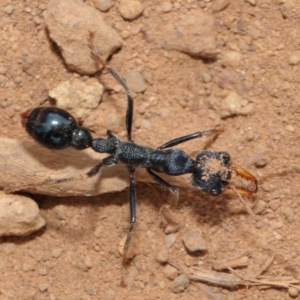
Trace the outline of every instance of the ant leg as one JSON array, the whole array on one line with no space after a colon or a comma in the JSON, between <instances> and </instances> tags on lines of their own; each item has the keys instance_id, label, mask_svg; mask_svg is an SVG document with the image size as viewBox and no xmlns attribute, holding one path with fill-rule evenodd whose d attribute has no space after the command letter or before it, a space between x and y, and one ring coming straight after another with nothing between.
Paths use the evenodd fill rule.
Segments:
<instances>
[{"instance_id":1,"label":"ant leg","mask_svg":"<svg viewBox=\"0 0 300 300\"><path fill-rule=\"evenodd\" d=\"M239 200L242 204L251 217L256 220L260 220L259 216L256 215L244 199L237 188L233 185L231 185L228 187L232 190L233 194L235 194L238 198Z\"/></svg>"},{"instance_id":2,"label":"ant leg","mask_svg":"<svg viewBox=\"0 0 300 300\"><path fill-rule=\"evenodd\" d=\"M106 65L105 61L99 55L96 50L93 42L95 34L94 32L90 31L89 34L89 38L88 43L89 47L91 50L91 54L95 61L99 64L99 63L106 67L108 71L122 86L126 91L127 95L127 102L128 102L127 106L126 119L127 137L128 141L132 141L131 134L132 129L133 111L133 101L132 97L130 93L130 90L124 80L115 70L110 67Z\"/></svg>"},{"instance_id":3,"label":"ant leg","mask_svg":"<svg viewBox=\"0 0 300 300\"><path fill-rule=\"evenodd\" d=\"M200 138L204 136L215 134L219 134L223 132L222 131L217 129L212 129L214 130L211 130L200 132L199 131L188 135L183 136L173 139L158 147L157 149L160 150L171 147L175 146L193 139Z\"/></svg>"},{"instance_id":4,"label":"ant leg","mask_svg":"<svg viewBox=\"0 0 300 300\"><path fill-rule=\"evenodd\" d=\"M102 167L108 167L112 166L116 164L116 162L113 156L109 156L105 158L99 163L90 169L86 174L90 177L95 175L100 171Z\"/></svg>"},{"instance_id":5,"label":"ant leg","mask_svg":"<svg viewBox=\"0 0 300 300\"><path fill-rule=\"evenodd\" d=\"M124 80L115 70L110 67L107 67L107 69L112 76L119 82L126 91L127 95L127 102L126 121L127 137L128 141L132 141L131 133L132 129L133 113L133 100L128 87Z\"/></svg>"},{"instance_id":6,"label":"ant leg","mask_svg":"<svg viewBox=\"0 0 300 300\"><path fill-rule=\"evenodd\" d=\"M147 171L154 181L155 181L164 188L168 189L175 197L174 205L176 208L178 201L179 195L179 191L177 187L173 186L164 180L152 171L151 168L147 168Z\"/></svg>"},{"instance_id":7,"label":"ant leg","mask_svg":"<svg viewBox=\"0 0 300 300\"><path fill-rule=\"evenodd\" d=\"M130 177L129 197L130 203L130 226L126 240L124 245L123 254L123 258L125 262L126 262L128 258L126 256L127 251L131 240L131 238L135 223L136 223L136 195L135 184L134 175L135 169L131 167L129 167Z\"/></svg>"}]
</instances>

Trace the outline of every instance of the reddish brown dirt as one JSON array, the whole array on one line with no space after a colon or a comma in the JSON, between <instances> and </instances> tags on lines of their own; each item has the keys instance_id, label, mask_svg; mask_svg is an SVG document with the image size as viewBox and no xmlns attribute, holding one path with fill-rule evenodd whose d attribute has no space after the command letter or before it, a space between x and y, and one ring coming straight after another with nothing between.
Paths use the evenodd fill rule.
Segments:
<instances>
[{"instance_id":1,"label":"reddish brown dirt","mask_svg":"<svg viewBox=\"0 0 300 300\"><path fill-rule=\"evenodd\" d=\"M274 254L274 261L264 274L273 277L291 276L298 279L300 262L298 232L300 225L299 215L300 175L299 141L300 135L299 88L299 64L291 64L290 59L299 57L299 4L294 0L284 7L280 1L257 0L255 7L244 1L232 1L223 11L213 13L216 20L218 48L222 54L231 49L243 55L240 66L223 68L220 60L206 62L175 51L162 50L159 46L146 40L143 34L129 34L121 51L114 55L110 63L121 75L142 66L153 75L153 84L148 84L145 94L135 94L134 141L155 147L172 138L196 131L214 128L218 121L218 110L212 103L220 101L231 90L254 105L251 115L221 119L220 126L225 131L210 147L215 150L228 151L235 162L242 162L266 149L274 151L265 157L267 164L262 169L250 164L247 168L259 180L259 192L246 201L257 203L261 210L261 218L270 224L254 220L234 207L238 201L235 197L221 196L214 198L189 188L181 190L179 205L173 212L182 225L176 235L176 242L169 251L170 259L180 266L194 264L211 268L212 259L232 258L249 250L251 256L248 267L237 271L247 277L257 273L270 256ZM157 254L164 246L165 233L160 226L159 210L169 196L154 185L137 184L138 209L138 225L135 232L135 245L140 252L127 267L122 267L122 258L118 251L120 241L127 235L129 211L127 191L90 198L73 198L65 199L34 196L48 225L44 230L25 238L16 237L2 238L0 246L0 299L228 299L289 299L287 289L238 288L230 290L217 287L208 287L216 296L209 298L197 283L190 285L182 294L173 294L170 282L163 274L163 266L156 261ZM66 67L58 51L48 38L42 16L47 1L16 1L2 0L0 6L1 45L0 50L0 127L2 136L27 139L20 123L19 113L38 104L47 95L46 91L74 75ZM144 24L165 23L157 7L160 1L143 1L151 13L149 19L142 16L130 23L120 17L116 4L105 15L107 22L112 25L118 23L118 27L134 28ZM207 254L191 258L186 252L182 243L183 234L196 227L201 228L208 247ZM178 1L171 2L180 4L177 10L183 14L201 5L210 11L211 1ZM84 123L95 131L94 136L104 136L106 128L91 125L97 121L97 109ZM181 146L193 156L203 148L206 140L197 140ZM124 136L125 125L117 127L108 120L102 121L117 134ZM145 108L146 100L153 95L158 98L157 104ZM203 71L211 76L211 82L203 83L202 76ZM4 10L10 3L15 10L9 15ZM125 111L118 109L121 119ZM165 108L170 112L164 117ZM280 10L286 11L284 18Z\"/></svg>"}]
</instances>

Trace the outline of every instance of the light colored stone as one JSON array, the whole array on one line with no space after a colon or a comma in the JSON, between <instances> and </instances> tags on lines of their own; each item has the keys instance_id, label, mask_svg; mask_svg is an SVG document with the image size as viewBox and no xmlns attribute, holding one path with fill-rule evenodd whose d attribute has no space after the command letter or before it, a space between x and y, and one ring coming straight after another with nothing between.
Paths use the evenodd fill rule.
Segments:
<instances>
[{"instance_id":1,"label":"light colored stone","mask_svg":"<svg viewBox=\"0 0 300 300\"><path fill-rule=\"evenodd\" d=\"M109 0L93 0L93 2L96 8L97 8L101 11L104 12L108 11L111 7L112 6L112 2Z\"/></svg>"},{"instance_id":2,"label":"light colored stone","mask_svg":"<svg viewBox=\"0 0 300 300\"><path fill-rule=\"evenodd\" d=\"M10 4L9 4L5 6L3 10L5 13L9 15L12 14L13 10L14 12L14 6Z\"/></svg>"},{"instance_id":3,"label":"light colored stone","mask_svg":"<svg viewBox=\"0 0 300 300\"><path fill-rule=\"evenodd\" d=\"M166 1L161 4L161 8L162 12L167 13L171 11L173 7L172 3L168 1Z\"/></svg>"},{"instance_id":4,"label":"light colored stone","mask_svg":"<svg viewBox=\"0 0 300 300\"><path fill-rule=\"evenodd\" d=\"M52 257L56 258L60 257L63 251L63 249L61 248L54 248L52 251L51 256L52 254Z\"/></svg>"},{"instance_id":5,"label":"light colored stone","mask_svg":"<svg viewBox=\"0 0 300 300\"><path fill-rule=\"evenodd\" d=\"M223 66L228 67L236 68L237 67L240 65L242 58L242 54L236 51L229 51L225 53L224 54L221 62Z\"/></svg>"},{"instance_id":6,"label":"light colored stone","mask_svg":"<svg viewBox=\"0 0 300 300\"><path fill-rule=\"evenodd\" d=\"M99 238L103 235L105 230L103 226L101 225L100 225L96 227L94 231L94 236L98 238Z\"/></svg>"},{"instance_id":7,"label":"light colored stone","mask_svg":"<svg viewBox=\"0 0 300 300\"><path fill-rule=\"evenodd\" d=\"M286 125L285 129L290 132L294 132L295 131L295 127L292 125Z\"/></svg>"},{"instance_id":8,"label":"light colored stone","mask_svg":"<svg viewBox=\"0 0 300 300\"><path fill-rule=\"evenodd\" d=\"M119 11L121 15L124 19L131 20L135 19L143 13L144 9L144 5L140 2L136 0L121 0L119 4Z\"/></svg>"},{"instance_id":9,"label":"light colored stone","mask_svg":"<svg viewBox=\"0 0 300 300\"><path fill-rule=\"evenodd\" d=\"M243 100L237 93L233 91L234 92L230 92L226 98L222 100L220 110L220 114L222 118L230 117L236 115L240 114L242 106L242 102Z\"/></svg>"},{"instance_id":10,"label":"light colored stone","mask_svg":"<svg viewBox=\"0 0 300 300\"><path fill-rule=\"evenodd\" d=\"M44 292L48 290L48 284L46 283L43 283L39 284L39 290L42 292Z\"/></svg>"},{"instance_id":11,"label":"light colored stone","mask_svg":"<svg viewBox=\"0 0 300 300\"><path fill-rule=\"evenodd\" d=\"M58 107L68 110L72 113L72 109L76 108L75 112L75 117L85 119L89 114L91 109L94 109L98 106L103 94L103 87L96 78L91 78L85 82L79 79L74 79L63 82L53 89L49 91L49 96L55 99Z\"/></svg>"},{"instance_id":12,"label":"light colored stone","mask_svg":"<svg viewBox=\"0 0 300 300\"><path fill-rule=\"evenodd\" d=\"M252 5L252 6L256 6L256 0L246 0L246 2Z\"/></svg>"},{"instance_id":13,"label":"light colored stone","mask_svg":"<svg viewBox=\"0 0 300 300\"><path fill-rule=\"evenodd\" d=\"M290 296L290 297L295 298L299 295L299 289L295 287L290 287L288 288L288 292Z\"/></svg>"},{"instance_id":14,"label":"light colored stone","mask_svg":"<svg viewBox=\"0 0 300 300\"><path fill-rule=\"evenodd\" d=\"M50 37L56 42L68 67L82 74L92 74L104 68L101 63L96 63L91 54L91 49L89 45L92 42L94 46L95 50L101 57L104 62L115 51L122 46L122 40L114 29L107 24L102 15L98 10L90 6L79 0L50 0L44 15L46 24L49 30ZM90 37L91 31L94 35L92 41Z\"/></svg>"},{"instance_id":15,"label":"light colored stone","mask_svg":"<svg viewBox=\"0 0 300 300\"><path fill-rule=\"evenodd\" d=\"M299 64L300 60L300 55L299 53L296 53L292 54L289 58L289 64L291 65L295 65Z\"/></svg>"},{"instance_id":16,"label":"light colored stone","mask_svg":"<svg viewBox=\"0 0 300 300\"><path fill-rule=\"evenodd\" d=\"M206 243L204 239L203 240L202 231L198 228L196 228L186 233L183 238L183 242L187 250L192 253L200 251L206 251L207 249Z\"/></svg>"},{"instance_id":17,"label":"light colored stone","mask_svg":"<svg viewBox=\"0 0 300 300\"><path fill-rule=\"evenodd\" d=\"M164 239L165 245L168 250L174 243L176 239L176 235L174 234L167 234Z\"/></svg>"},{"instance_id":18,"label":"light colored stone","mask_svg":"<svg viewBox=\"0 0 300 300\"><path fill-rule=\"evenodd\" d=\"M172 289L173 293L180 293L184 291L188 286L190 284L190 280L187 275L183 274L175 278L172 284Z\"/></svg>"},{"instance_id":19,"label":"light colored stone","mask_svg":"<svg viewBox=\"0 0 300 300\"><path fill-rule=\"evenodd\" d=\"M168 264L163 268L163 273L165 276L167 278L171 280L175 279L178 275L178 270L172 266Z\"/></svg>"},{"instance_id":20,"label":"light colored stone","mask_svg":"<svg viewBox=\"0 0 300 300\"><path fill-rule=\"evenodd\" d=\"M161 249L158 253L156 257L156 260L160 263L166 263L168 259L168 250L166 248L162 248L164 249Z\"/></svg>"},{"instance_id":21,"label":"light colored stone","mask_svg":"<svg viewBox=\"0 0 300 300\"><path fill-rule=\"evenodd\" d=\"M159 24L153 24L153 26L149 28L149 36L153 36L154 39L160 41L162 47L168 50L175 50L186 53L192 56L194 56L211 59L216 57L219 51L217 50L216 41L215 19L212 15L204 12L200 9L195 9L183 14L180 12L172 11L167 14L177 22L167 22L163 27Z\"/></svg>"},{"instance_id":22,"label":"light colored stone","mask_svg":"<svg viewBox=\"0 0 300 300\"><path fill-rule=\"evenodd\" d=\"M135 70L131 70L133 71L128 72L126 76L126 81L129 88L131 90L138 93L146 90L147 86L144 81L142 76L141 73Z\"/></svg>"},{"instance_id":23,"label":"light colored stone","mask_svg":"<svg viewBox=\"0 0 300 300\"><path fill-rule=\"evenodd\" d=\"M40 214L39 209L37 205L34 201L27 197L23 196L6 194L2 191L0 191L0 204L1 208L0 213L0 236L8 236L12 235L21 236L32 234L31 233L38 230L44 226L46 222L45 221Z\"/></svg>"},{"instance_id":24,"label":"light colored stone","mask_svg":"<svg viewBox=\"0 0 300 300\"><path fill-rule=\"evenodd\" d=\"M212 2L212 9L214 12L218 12L224 10L229 4L230 3L229 0L215 0L213 1Z\"/></svg>"}]
</instances>

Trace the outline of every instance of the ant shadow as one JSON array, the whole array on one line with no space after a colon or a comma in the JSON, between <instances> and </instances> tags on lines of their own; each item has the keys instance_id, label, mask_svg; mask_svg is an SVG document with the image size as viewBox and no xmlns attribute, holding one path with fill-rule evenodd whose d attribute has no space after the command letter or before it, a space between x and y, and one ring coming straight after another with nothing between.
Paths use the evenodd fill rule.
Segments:
<instances>
[{"instance_id":1,"label":"ant shadow","mask_svg":"<svg viewBox=\"0 0 300 300\"><path fill-rule=\"evenodd\" d=\"M82 196L78 197L69 197L63 198L41 195L30 195L38 204L41 210L41 214L46 220L46 226L28 236L13 236L3 237L0 239L1 243L12 243L16 245L20 245L25 244L34 240L38 237L42 237L48 230L58 232L61 236L68 235L68 239L78 240L87 235L87 228L91 230L91 234L98 225L102 217L99 216L106 206L120 207L128 203L128 189L125 189L123 192L104 194L100 196L86 197ZM209 196L198 190L186 188L180 188L181 195L177 207L173 207L172 210L179 218L181 223L185 220L180 217L181 211L188 211L189 216L195 219L199 226L204 223L212 226L216 226L224 221L230 214L226 208L226 200L227 196L221 195L217 197ZM162 206L168 204L168 200L170 193L156 184L142 183L137 183L137 201L147 207L151 206L151 210L156 212L156 215L152 216L153 219L160 219L160 210ZM56 213L47 214L46 211L52 211L58 204L67 207L66 212L71 206L74 210L70 214L66 213L67 224L73 216L75 211L79 212L81 208L86 208L89 210L84 214L80 215L82 225L75 228L71 226L58 227L59 221L54 215ZM113 215L109 215L105 216L106 221L111 223L122 222L120 223L128 222L129 227L129 212L119 216L117 222ZM138 219L144 219L143 212L139 212ZM122 233L126 233L128 228L123 228ZM157 221L151 226L158 226ZM179 232L184 230L182 227Z\"/></svg>"}]
</instances>

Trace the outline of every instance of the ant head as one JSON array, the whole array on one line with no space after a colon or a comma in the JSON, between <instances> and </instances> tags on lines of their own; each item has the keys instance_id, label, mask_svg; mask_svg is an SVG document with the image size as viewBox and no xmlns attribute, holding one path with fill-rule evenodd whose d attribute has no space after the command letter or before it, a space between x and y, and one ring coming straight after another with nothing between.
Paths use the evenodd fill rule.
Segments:
<instances>
[{"instance_id":1,"label":"ant head","mask_svg":"<svg viewBox=\"0 0 300 300\"><path fill-rule=\"evenodd\" d=\"M196 157L196 166L192 175L191 180L192 184L196 187L202 189L203 191L212 195L218 195L222 193L226 188L228 184L231 177L231 159L228 153L224 152L208 151L203 151L198 153Z\"/></svg>"}]
</instances>

